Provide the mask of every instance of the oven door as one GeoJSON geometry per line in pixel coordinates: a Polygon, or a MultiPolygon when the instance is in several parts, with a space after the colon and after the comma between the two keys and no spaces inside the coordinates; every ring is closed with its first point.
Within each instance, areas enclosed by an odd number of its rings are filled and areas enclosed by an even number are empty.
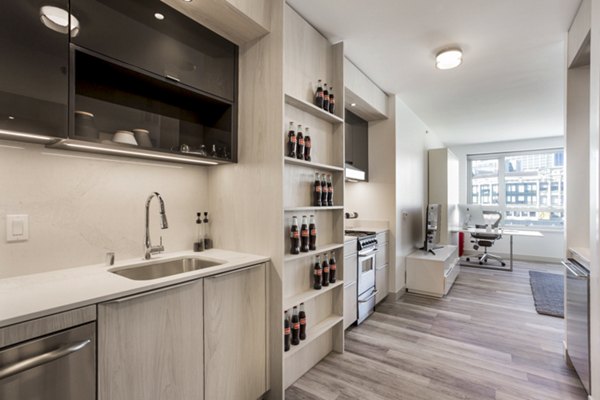
{"type": "Polygon", "coordinates": [[[377,248],[374,248],[359,252],[358,261],[358,295],[360,296],[365,292],[374,288],[375,284],[375,269],[376,265],[375,260],[375,253],[377,252],[377,248]]]}

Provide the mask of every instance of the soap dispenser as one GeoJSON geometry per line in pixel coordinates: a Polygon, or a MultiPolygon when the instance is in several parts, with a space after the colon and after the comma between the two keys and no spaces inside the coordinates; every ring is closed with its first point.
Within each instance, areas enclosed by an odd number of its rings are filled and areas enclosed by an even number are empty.
{"type": "Polygon", "coordinates": [[[208,212],[204,212],[204,219],[203,221],[205,225],[204,245],[204,249],[207,250],[213,248],[213,242],[211,238],[210,237],[210,227],[209,223],[208,212]]]}
{"type": "Polygon", "coordinates": [[[196,252],[200,252],[204,250],[204,241],[202,231],[202,223],[201,212],[197,212],[196,227],[196,234],[197,236],[196,241],[193,245],[193,250],[196,252]]]}

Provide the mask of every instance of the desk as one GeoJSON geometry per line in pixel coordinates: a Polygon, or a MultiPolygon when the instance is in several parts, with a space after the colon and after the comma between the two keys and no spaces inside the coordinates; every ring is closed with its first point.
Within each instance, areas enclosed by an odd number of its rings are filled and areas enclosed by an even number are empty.
{"type": "Polygon", "coordinates": [[[502,270],[513,271],[513,236],[538,237],[543,237],[543,234],[541,232],[532,230],[527,230],[509,229],[501,228],[497,230],[489,230],[471,227],[452,227],[451,231],[455,232],[474,233],[498,233],[504,236],[509,236],[510,245],[509,260],[509,268],[495,267],[479,265],[465,264],[461,264],[461,265],[473,267],[502,270]]]}

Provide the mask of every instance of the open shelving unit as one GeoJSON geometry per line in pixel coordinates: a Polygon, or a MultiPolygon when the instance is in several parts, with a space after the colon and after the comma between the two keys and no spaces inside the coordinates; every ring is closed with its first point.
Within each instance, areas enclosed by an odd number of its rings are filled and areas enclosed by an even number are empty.
{"type": "MultiPolygon", "coordinates": [[[[287,5],[284,11],[284,124],[282,134],[287,131],[290,122],[309,128],[312,144],[310,161],[283,156],[283,228],[285,247],[282,280],[284,310],[291,310],[294,306],[304,303],[307,319],[307,338],[283,354],[283,387],[287,388],[332,351],[343,352],[344,346],[343,314],[344,210],[344,185],[343,52],[343,43],[333,45],[287,5]],[[297,216],[300,224],[303,216],[315,216],[317,231],[317,250],[298,254],[289,254],[291,217],[297,216]],[[335,254],[337,269],[337,281],[319,290],[313,289],[313,268],[316,256],[330,255],[335,254]],[[334,189],[333,206],[315,207],[312,199],[314,178],[316,173],[331,175],[334,189]],[[319,78],[333,85],[337,108],[334,115],[312,104],[316,82],[319,78]],[[301,52],[295,44],[300,40],[305,44],[301,52]]],[[[286,134],[283,141],[287,142],[286,134]]]]}

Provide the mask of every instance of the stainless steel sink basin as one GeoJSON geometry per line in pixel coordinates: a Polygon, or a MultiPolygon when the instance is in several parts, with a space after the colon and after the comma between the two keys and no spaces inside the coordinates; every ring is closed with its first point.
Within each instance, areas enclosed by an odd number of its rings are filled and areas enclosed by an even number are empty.
{"type": "Polygon", "coordinates": [[[119,269],[108,270],[110,272],[134,280],[150,280],[178,274],[202,269],[220,265],[225,263],[224,261],[210,260],[198,258],[183,258],[166,261],[159,261],[154,263],[135,266],[119,269]]]}

